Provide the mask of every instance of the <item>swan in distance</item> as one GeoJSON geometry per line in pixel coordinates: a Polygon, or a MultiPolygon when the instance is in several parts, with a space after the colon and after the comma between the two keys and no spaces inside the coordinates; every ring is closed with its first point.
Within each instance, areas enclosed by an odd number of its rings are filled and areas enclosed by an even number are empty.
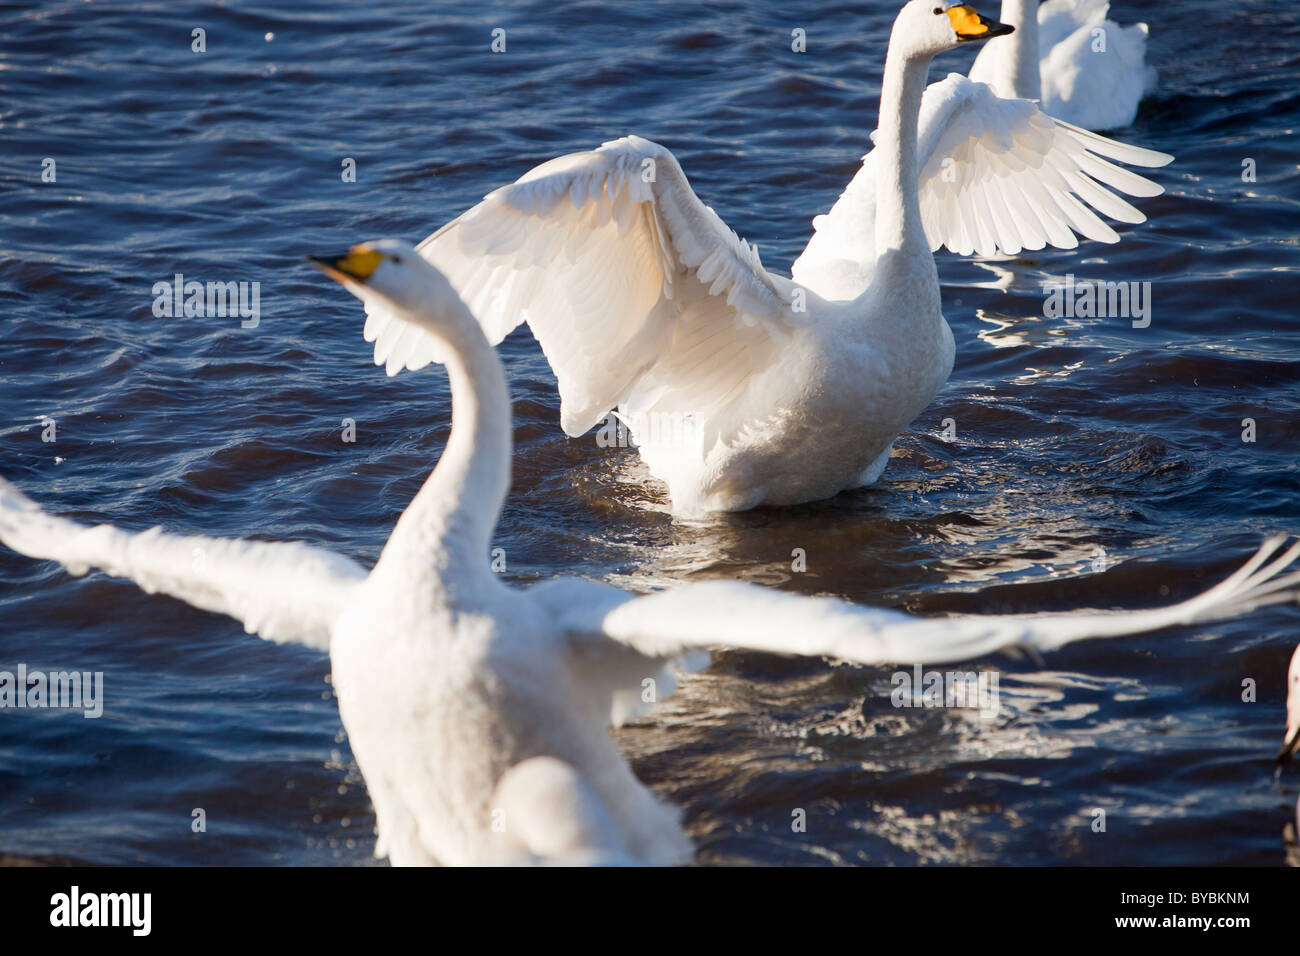
{"type": "Polygon", "coordinates": [[[1003,0],[1000,18],[1016,27],[1014,34],[991,42],[980,51],[970,72],[970,79],[989,84],[999,96],[1038,100],[1047,114],[1088,130],[1112,130],[1132,125],[1142,97],[1156,86],[1156,72],[1145,63],[1148,28],[1144,22],[1126,28],[1107,19],[1109,0],[1055,0],[1040,7],[1038,0],[1003,0]]]}
{"type": "Polygon", "coordinates": [[[406,242],[385,239],[318,262],[359,297],[382,299],[394,314],[439,338],[452,389],[452,430],[439,463],[398,521],[373,570],[317,546],[168,534],[157,528],[135,534],[107,525],[88,527],[46,513],[10,483],[0,478],[0,541],[28,556],[61,562],[74,575],[96,568],[209,611],[227,614],[267,640],[300,643],[329,653],[340,714],[376,811],[377,853],[397,864],[512,862],[676,863],[690,859],[692,849],[673,811],[637,781],[611,741],[607,726],[638,711],[645,679],[658,679],[658,697],[672,690],[673,661],[718,646],[860,663],[941,663],[972,659],[1014,646],[1046,652],[1086,637],[1112,637],[1243,614],[1254,607],[1295,600],[1300,573],[1282,574],[1300,554],[1300,543],[1266,565],[1282,544],[1276,538],[1221,584],[1184,603],[1153,610],[921,618],[826,598],[803,597],[737,581],[699,583],[642,596],[581,579],[557,579],[519,591],[489,570],[489,544],[509,484],[511,441],[510,406],[503,366],[476,321],[446,280],[406,242]]]}
{"type": "MultiPolygon", "coordinates": [[[[1110,161],[1162,166],[1171,156],[1117,143],[1054,121],[1031,102],[1000,99],[987,87],[955,74],[926,88],[930,60],[944,51],[1011,31],[964,6],[914,0],[903,7],[892,29],[884,72],[876,146],[830,213],[814,220],[815,234],[788,279],[765,270],[757,253],[696,196],[671,151],[635,135],[541,164],[421,242],[420,252],[450,279],[495,344],[523,321],[530,326],[558,379],[564,432],[576,438],[615,414],[627,424],[649,470],[667,486],[675,514],[686,516],[819,500],[875,482],[889,461],[892,442],[930,402],[951,373],[955,341],[942,313],[933,248],[985,254],[1078,245],[1075,233],[1110,243],[1119,237],[1093,210],[1123,221],[1140,223],[1144,216],[1116,193],[1155,196],[1160,187],[1110,161]]],[[[391,375],[439,360],[439,343],[372,301],[367,310],[365,336],[391,375]]]]}

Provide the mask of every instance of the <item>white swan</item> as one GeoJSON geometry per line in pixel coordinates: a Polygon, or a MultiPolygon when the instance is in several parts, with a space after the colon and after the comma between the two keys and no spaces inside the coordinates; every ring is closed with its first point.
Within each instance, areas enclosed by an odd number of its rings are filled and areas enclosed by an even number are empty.
{"type": "Polygon", "coordinates": [[[509,399],[502,365],[476,321],[442,276],[405,242],[385,239],[323,263],[358,296],[374,299],[442,341],[452,392],[452,430],[441,460],[398,522],[373,570],[315,546],[170,535],[156,528],[136,535],[107,525],[86,527],[47,513],[0,478],[0,541],[29,556],[60,561],[74,574],[95,567],[211,611],[228,614],[265,639],[298,642],[329,652],[341,715],[377,813],[377,853],[399,864],[555,861],[668,863],[689,859],[691,848],[672,811],[636,780],[610,740],[606,727],[638,704],[646,678],[657,678],[659,697],[671,690],[669,664],[681,655],[719,645],[864,663],[957,661],[1016,646],[1046,651],[1088,636],[1110,637],[1235,615],[1259,606],[1295,599],[1300,573],[1281,574],[1300,554],[1300,543],[1264,568],[1281,543],[1274,539],[1222,584],[1178,606],[1142,611],[926,619],[734,582],[702,583],[640,597],[578,578],[555,580],[523,591],[509,588],[489,569],[488,549],[509,481],[511,437],[509,399]]]}
{"type": "MultiPolygon", "coordinates": [[[[695,195],[670,151],[635,135],[542,164],[431,235],[419,248],[465,298],[495,344],[523,320],[538,339],[559,381],[562,427],[571,436],[582,435],[618,408],[652,473],[666,483],[678,515],[815,501],[875,481],[887,464],[892,442],[928,404],[951,372],[955,344],[942,314],[932,248],[942,244],[965,254],[1078,245],[1073,231],[1107,242],[1119,237],[1084,204],[1127,222],[1142,222],[1143,215],[1110,190],[1154,196],[1161,188],[1104,158],[1160,166],[1172,157],[1120,144],[1055,122],[1028,101],[1000,100],[986,87],[956,75],[925,89],[929,63],[937,53],[1006,31],[969,8],[912,0],[895,19],[884,74],[877,145],[831,213],[815,220],[816,233],[788,279],[767,272],[754,248],[742,241],[695,195]]],[[[372,303],[364,332],[390,374],[439,360],[438,342],[372,303]]]]}
{"type": "Polygon", "coordinates": [[[1142,97],[1156,86],[1156,71],[1145,63],[1148,28],[1144,22],[1125,27],[1108,20],[1109,0],[1053,0],[1040,8],[1038,0],[1003,0],[1001,18],[1016,27],[1014,34],[990,43],[979,53],[969,74],[970,79],[989,84],[1001,96],[1040,100],[1044,110],[1052,116],[1088,130],[1108,130],[1131,126],[1142,97]]]}

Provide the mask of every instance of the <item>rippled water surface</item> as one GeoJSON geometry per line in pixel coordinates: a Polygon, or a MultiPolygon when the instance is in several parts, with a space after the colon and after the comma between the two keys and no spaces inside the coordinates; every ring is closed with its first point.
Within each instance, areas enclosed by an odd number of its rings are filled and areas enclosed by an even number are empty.
{"type": "MultiPolygon", "coordinates": [[[[57,513],[129,527],[313,541],[371,561],[446,441],[447,381],[438,368],[389,379],[372,366],[356,302],[302,261],[381,234],[417,239],[540,161],[634,131],[671,147],[703,199],[785,271],[868,147],[893,2],[127,3],[74,1],[0,4],[0,471],[57,513]],[[152,285],[173,277],[260,282],[261,321],[154,318],[152,285]],[[792,28],[807,29],[808,53],[790,51],[792,28]],[[507,52],[489,52],[492,28],[506,28],[507,52]],[[191,52],[192,29],[206,29],[207,53],[191,52]],[[343,158],[356,159],[356,183],[340,181],[343,158]],[[44,158],[56,161],[56,182],[41,182],[44,158]],[[340,440],[346,418],[356,421],[356,443],[340,440]]],[[[942,253],[938,266],[959,356],[950,383],[902,440],[880,486],[826,502],[689,524],[672,520],[633,452],[562,436],[553,377],[526,329],[503,345],[516,405],[515,482],[497,538],[520,585],[562,572],[646,589],[674,579],[738,578],[927,613],[1144,606],[1185,595],[1221,577],[1270,531],[1300,532],[1300,353],[1296,235],[1300,220],[1300,10],[1274,2],[1116,0],[1118,21],[1148,20],[1160,87],[1121,138],[1177,154],[1144,225],[1122,228],[1123,242],[983,264],[942,253]],[[1042,283],[1066,276],[1152,283],[1153,321],[1043,318],[1042,283]],[[807,552],[807,573],[792,573],[793,549],[807,552]],[[1256,420],[1257,442],[1242,442],[1244,418],[1256,420]]],[[[639,776],[682,809],[702,863],[1278,864],[1293,792],[1273,785],[1270,761],[1282,734],[1283,678],[1300,617],[1293,607],[1132,640],[1076,645],[1041,661],[988,658],[1002,674],[999,718],[891,707],[891,671],[724,652],[649,718],[615,733],[639,776]],[[1257,681],[1258,703],[1241,702],[1245,679],[1257,681]],[[1107,810],[1107,832],[1092,832],[1093,809],[1107,810]],[[807,811],[807,833],[790,830],[796,808],[807,811]]],[[[0,712],[0,855],[100,863],[371,863],[373,812],[342,731],[323,654],[257,641],[235,624],[99,575],[78,579],[0,548],[0,666],[104,671],[107,707],[99,721],[66,712],[0,712]],[[206,810],[208,832],[191,833],[192,809],[206,810]]],[[[966,69],[973,50],[941,56],[933,74],[966,69]]]]}

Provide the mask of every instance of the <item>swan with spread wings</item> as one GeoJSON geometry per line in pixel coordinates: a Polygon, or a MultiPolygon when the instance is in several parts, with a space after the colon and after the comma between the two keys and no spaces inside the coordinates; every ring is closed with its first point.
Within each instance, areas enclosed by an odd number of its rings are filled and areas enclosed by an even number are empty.
{"type": "Polygon", "coordinates": [[[1150,610],[922,618],[833,599],[806,597],[739,582],[705,582],[639,596],[593,581],[560,578],[522,590],[509,587],[491,568],[487,557],[510,477],[511,414],[503,366],[475,319],[447,282],[409,243],[386,239],[319,262],[352,292],[438,339],[447,366],[452,394],[452,429],[440,461],[400,518],[373,569],[310,544],[218,539],[83,525],[46,513],[10,483],[0,478],[0,542],[31,557],[58,561],[78,575],[94,567],[206,610],[229,615],[265,639],[304,644],[329,653],[340,713],[377,814],[377,854],[399,864],[510,862],[671,863],[689,860],[692,848],[673,811],[636,779],[608,736],[608,726],[639,710],[644,679],[657,679],[660,699],[672,688],[676,660],[720,646],[868,664],[950,662],[978,658],[1012,646],[1046,652],[1082,638],[1118,636],[1230,616],[1296,598],[1300,573],[1286,573],[1300,554],[1300,543],[1276,557],[1282,542],[1273,540],[1223,583],[1179,605],[1150,610]]]}
{"type": "MultiPolygon", "coordinates": [[[[1077,246],[1077,235],[1109,243],[1119,237],[1096,213],[1134,224],[1145,217],[1117,193],[1152,197],[1162,188],[1115,163],[1162,166],[1171,156],[1118,143],[1053,120],[1030,101],[1001,99],[988,87],[955,74],[926,88],[929,64],[941,52],[1011,32],[966,7],[913,0],[902,9],[891,32],[874,150],[830,212],[814,220],[815,234],[786,279],[765,269],[755,248],[739,238],[696,196],[670,150],[634,135],[541,164],[421,242],[419,251],[449,277],[495,343],[524,321],[538,340],[559,382],[562,428],[579,437],[615,412],[629,427],[651,472],[667,485],[675,513],[690,515],[817,500],[875,482],[889,461],[892,444],[931,401],[951,373],[955,341],[942,313],[933,249],[941,245],[965,255],[1077,246]]],[[[391,375],[440,359],[435,339],[400,322],[382,305],[370,306],[364,334],[391,375]]]]}

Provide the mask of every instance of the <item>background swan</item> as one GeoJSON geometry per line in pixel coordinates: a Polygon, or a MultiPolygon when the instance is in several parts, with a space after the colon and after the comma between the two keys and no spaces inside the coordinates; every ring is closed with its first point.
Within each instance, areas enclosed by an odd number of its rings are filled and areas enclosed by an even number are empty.
{"type": "Polygon", "coordinates": [[[971,616],[926,620],[827,598],[808,598],[735,582],[705,583],[639,597],[593,582],[563,578],[522,591],[509,588],[488,568],[488,545],[510,480],[510,402],[501,363],[476,321],[443,277],[405,242],[385,239],[322,263],[357,296],[381,299],[403,321],[418,325],[442,341],[454,399],[452,433],[438,465],[399,520],[376,565],[369,573],[352,560],[309,545],[170,535],[156,528],[136,535],[107,525],[90,528],[48,514],[0,478],[0,541],[26,555],[60,561],[74,574],[95,567],[211,611],[228,614],[268,640],[297,642],[329,651],[341,715],[377,813],[377,852],[398,864],[561,861],[669,863],[689,859],[691,848],[672,811],[636,780],[610,740],[607,724],[637,706],[645,678],[660,677],[660,698],[671,686],[670,663],[685,653],[726,646],[863,663],[957,661],[1015,646],[1047,651],[1089,636],[1111,637],[1244,613],[1251,608],[1295,600],[1300,573],[1284,573],[1300,555],[1300,543],[1270,562],[1282,543],[1273,539],[1230,578],[1196,598],[1171,607],[1143,611],[971,616]]]}
{"type": "Polygon", "coordinates": [[[1123,27],[1107,19],[1109,0],[1053,0],[1040,8],[1038,0],[1002,0],[1002,20],[1017,27],[1013,35],[991,42],[980,51],[969,74],[970,79],[989,84],[1001,96],[1040,100],[1044,110],[1055,117],[1088,130],[1110,130],[1132,125],[1141,99],[1156,86],[1156,71],[1145,63],[1148,28],[1145,22],[1123,27]]]}
{"type": "MultiPolygon", "coordinates": [[[[912,0],[894,21],[885,68],[876,148],[794,265],[793,281],[766,271],[755,248],[742,241],[695,195],[671,151],[635,135],[541,164],[423,241],[419,251],[448,275],[495,344],[522,321],[530,325],[559,381],[562,427],[571,436],[582,435],[615,408],[629,425],[650,471],[667,484],[678,515],[815,501],[875,481],[887,464],[893,439],[926,407],[951,372],[954,341],[940,310],[939,285],[930,249],[942,244],[966,253],[1076,245],[1075,232],[1108,242],[1119,238],[1089,207],[1131,223],[1144,217],[1111,190],[1154,196],[1161,188],[1106,159],[1160,166],[1171,157],[1126,146],[1056,123],[1030,102],[1000,100],[988,88],[956,75],[926,90],[929,62],[937,54],[1006,30],[965,7],[912,0]]],[[[440,359],[437,341],[371,303],[364,333],[390,374],[440,359]]]]}

